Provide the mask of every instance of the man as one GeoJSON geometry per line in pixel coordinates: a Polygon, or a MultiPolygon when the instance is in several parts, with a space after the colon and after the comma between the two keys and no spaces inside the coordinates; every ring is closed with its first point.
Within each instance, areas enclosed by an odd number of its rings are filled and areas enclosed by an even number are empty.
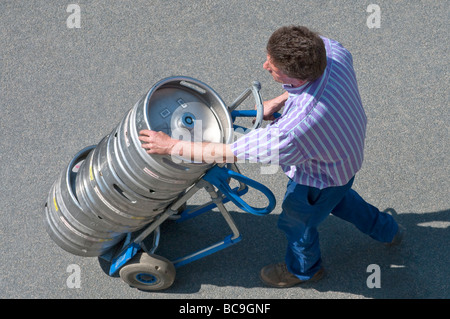
{"type": "Polygon", "coordinates": [[[307,281],[316,281],[322,277],[323,272],[317,227],[330,213],[352,223],[360,230],[378,241],[390,244],[399,244],[403,236],[403,230],[392,217],[366,202],[351,188],[356,172],[362,167],[366,120],[357,86],[351,55],[339,42],[322,37],[302,26],[282,27],[274,32],[267,43],[267,59],[263,66],[272,76],[275,81],[281,83],[285,91],[282,95],[264,103],[264,119],[274,121],[265,127],[252,131],[230,145],[202,143],[195,148],[192,142],[175,140],[161,132],[142,131],[140,138],[148,154],[170,154],[175,148],[177,155],[201,156],[204,162],[217,162],[247,160],[267,163],[277,161],[289,179],[277,227],[285,232],[288,244],[284,262],[264,267],[259,274],[263,282],[274,287],[289,287],[307,281]],[[254,147],[258,141],[270,141],[262,144],[276,148],[278,152],[269,152],[261,147],[254,147]],[[275,121],[273,115],[284,107],[282,116],[275,121]],[[207,146],[215,151],[202,152],[207,146]]]}

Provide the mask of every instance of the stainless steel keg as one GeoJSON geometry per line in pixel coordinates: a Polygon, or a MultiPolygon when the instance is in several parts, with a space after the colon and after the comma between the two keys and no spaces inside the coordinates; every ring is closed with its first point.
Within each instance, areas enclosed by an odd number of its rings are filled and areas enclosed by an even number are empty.
{"type": "Polygon", "coordinates": [[[186,77],[171,77],[158,82],[145,94],[125,116],[116,128],[101,140],[97,146],[86,149],[77,154],[51,190],[46,205],[45,221],[51,238],[62,248],[74,254],[85,256],[100,256],[121,240],[125,233],[137,231],[152,221],[189,188],[198,181],[213,164],[187,162],[173,156],[149,155],[142,147],[138,138],[140,130],[145,129],[165,132],[174,138],[199,142],[210,142],[231,143],[233,136],[232,119],[227,107],[217,93],[209,86],[197,80],[186,77]],[[76,166],[80,166],[77,172],[72,169],[76,166]]]}
{"type": "Polygon", "coordinates": [[[196,181],[212,164],[186,162],[172,156],[150,155],[141,147],[141,143],[138,137],[140,130],[147,129],[158,131],[163,131],[174,138],[195,141],[230,143],[233,137],[232,120],[226,105],[214,90],[205,84],[195,79],[183,77],[171,77],[163,80],[154,85],[147,94],[139,100],[118,128],[117,135],[115,154],[112,158],[112,164],[120,178],[132,189],[137,193],[150,198],[170,198],[174,195],[182,192],[196,181]]]}
{"type": "Polygon", "coordinates": [[[45,206],[45,210],[44,219],[47,231],[52,239],[63,249],[73,254],[87,257],[100,255],[107,251],[121,240],[124,234],[119,233],[105,229],[101,220],[88,211],[82,209],[78,201],[75,190],[75,181],[80,166],[94,147],[92,146],[84,149],[75,155],[66,168],[55,182],[50,191],[45,206]]]}
{"type": "Polygon", "coordinates": [[[151,221],[165,209],[175,197],[172,196],[171,200],[152,199],[138,194],[132,191],[117,175],[111,164],[111,155],[108,151],[109,147],[114,141],[114,135],[107,135],[88,156],[82,165],[76,180],[76,190],[80,205],[85,211],[89,211],[99,218],[103,223],[105,228],[119,232],[131,232],[139,229],[151,221]]]}

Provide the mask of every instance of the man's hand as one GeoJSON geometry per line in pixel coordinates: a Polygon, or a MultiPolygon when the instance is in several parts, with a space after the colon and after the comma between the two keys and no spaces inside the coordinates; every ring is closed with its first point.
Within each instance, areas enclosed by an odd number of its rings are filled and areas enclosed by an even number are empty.
{"type": "Polygon", "coordinates": [[[165,133],[160,131],[159,132],[148,130],[143,130],[138,133],[140,134],[139,139],[142,143],[142,147],[147,150],[145,151],[149,154],[170,155],[172,151],[174,146],[178,141],[173,139],[165,133]]]}
{"type": "Polygon", "coordinates": [[[284,105],[289,96],[287,90],[286,92],[279,96],[270,100],[263,102],[264,110],[264,114],[263,119],[266,120],[275,120],[275,118],[273,114],[279,111],[284,105]]]}

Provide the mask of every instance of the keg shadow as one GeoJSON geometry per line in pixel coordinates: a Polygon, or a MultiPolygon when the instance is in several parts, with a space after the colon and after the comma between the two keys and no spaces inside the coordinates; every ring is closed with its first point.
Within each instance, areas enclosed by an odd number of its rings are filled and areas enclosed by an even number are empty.
{"type": "MultiPolygon", "coordinates": [[[[326,219],[320,227],[320,239],[324,266],[327,271],[324,279],[316,283],[307,283],[291,288],[294,297],[296,289],[313,289],[319,292],[335,292],[355,294],[369,298],[449,298],[450,278],[447,270],[450,251],[448,244],[450,237],[448,226],[450,222],[450,210],[425,213],[408,213],[396,214],[395,210],[389,209],[397,221],[407,229],[404,242],[398,247],[388,247],[359,232],[354,226],[333,216],[326,219]],[[381,288],[368,288],[367,281],[372,272],[367,272],[367,267],[373,263],[380,267],[381,288]]],[[[230,247],[177,269],[177,276],[174,284],[168,289],[158,293],[183,294],[198,293],[203,285],[272,289],[264,285],[259,278],[259,270],[266,265],[284,260],[286,241],[284,235],[277,227],[278,215],[256,216],[245,213],[232,211],[231,214],[242,235],[242,241],[230,247]]],[[[182,256],[187,252],[205,247],[221,236],[221,233],[227,234],[227,227],[218,213],[212,212],[180,224],[167,222],[161,226],[161,244],[156,253],[169,259],[182,256]]]]}

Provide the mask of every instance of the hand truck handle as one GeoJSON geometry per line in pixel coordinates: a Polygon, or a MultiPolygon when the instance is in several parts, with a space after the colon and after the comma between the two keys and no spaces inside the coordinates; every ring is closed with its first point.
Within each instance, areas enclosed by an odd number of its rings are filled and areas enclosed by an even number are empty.
{"type": "MultiPolygon", "coordinates": [[[[263,120],[264,110],[263,101],[260,93],[261,85],[259,81],[254,81],[251,87],[246,89],[228,108],[230,113],[234,113],[236,108],[252,93],[256,103],[256,109],[254,115],[256,119],[251,130],[258,129],[261,125],[263,120]]],[[[234,116],[233,122],[235,118],[234,116]]]]}
{"type": "Polygon", "coordinates": [[[249,213],[260,216],[268,214],[275,208],[276,201],[274,194],[265,186],[243,175],[225,167],[213,166],[202,178],[215,186],[237,206],[241,209],[249,213]],[[231,189],[227,181],[230,177],[245,184],[263,193],[267,197],[269,204],[263,208],[256,208],[251,206],[243,200],[235,189],[231,189]]]}

